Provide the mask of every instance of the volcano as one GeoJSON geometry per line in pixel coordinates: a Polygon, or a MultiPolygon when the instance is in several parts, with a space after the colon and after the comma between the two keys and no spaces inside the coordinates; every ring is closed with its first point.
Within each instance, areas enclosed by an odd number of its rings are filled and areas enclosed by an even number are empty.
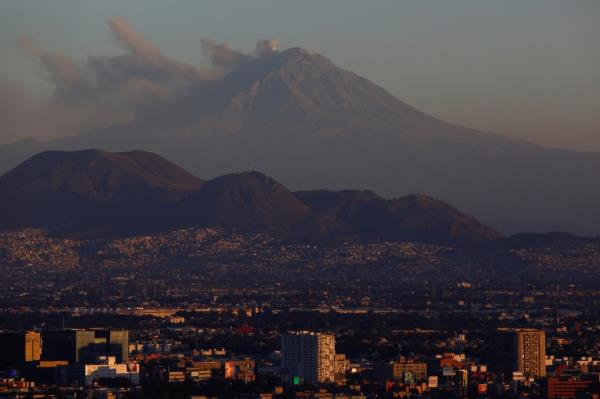
{"type": "Polygon", "coordinates": [[[225,76],[175,101],[167,101],[129,122],[63,139],[46,142],[26,141],[0,147],[0,170],[6,170],[42,149],[74,150],[93,147],[114,151],[141,149],[156,152],[197,175],[210,178],[237,171],[260,170],[293,190],[323,189],[336,190],[351,188],[374,191],[386,198],[400,197],[417,192],[445,201],[503,232],[560,230],[581,234],[600,234],[600,187],[597,183],[600,169],[600,154],[553,149],[444,122],[403,102],[372,82],[337,66],[324,56],[299,48],[294,48],[243,63],[225,76]]]}

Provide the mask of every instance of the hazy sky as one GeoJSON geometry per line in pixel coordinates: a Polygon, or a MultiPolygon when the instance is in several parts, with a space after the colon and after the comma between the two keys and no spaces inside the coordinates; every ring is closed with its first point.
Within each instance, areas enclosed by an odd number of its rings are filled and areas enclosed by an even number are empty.
{"type": "Polygon", "coordinates": [[[72,0],[32,1],[0,1],[0,109],[0,144],[32,134],[48,137],[60,136],[62,131],[45,132],[39,125],[34,128],[24,127],[15,115],[21,112],[30,118],[51,118],[55,110],[42,107],[36,100],[51,96],[53,88],[40,66],[16,43],[20,34],[39,40],[45,50],[64,53],[79,61],[93,55],[115,55],[121,52],[108,28],[108,18],[122,16],[147,39],[157,44],[165,55],[183,62],[198,65],[206,64],[200,49],[200,38],[209,37],[246,51],[253,50],[257,39],[278,38],[280,49],[299,46],[324,54],[339,65],[366,77],[383,86],[402,100],[443,119],[552,146],[600,151],[600,0],[437,0],[391,1],[337,0],[186,1],[110,0],[94,1],[72,0]]]}

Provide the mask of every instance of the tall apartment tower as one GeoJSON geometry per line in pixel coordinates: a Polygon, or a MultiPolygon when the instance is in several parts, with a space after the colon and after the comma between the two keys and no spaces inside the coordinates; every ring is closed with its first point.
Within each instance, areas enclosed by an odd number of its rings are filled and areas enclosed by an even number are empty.
{"type": "Polygon", "coordinates": [[[331,334],[322,334],[303,331],[283,335],[281,339],[282,353],[282,373],[285,379],[294,384],[315,384],[335,381],[336,360],[335,353],[335,336],[331,334]]]}
{"type": "Polygon", "coordinates": [[[40,360],[41,350],[41,338],[40,333],[32,331],[25,331],[27,332],[15,333],[4,333],[0,334],[0,366],[15,367],[23,365],[30,362],[35,362],[40,360]]]}
{"type": "Polygon", "coordinates": [[[43,345],[42,360],[65,360],[71,363],[93,363],[100,356],[115,356],[117,362],[122,363],[128,360],[128,347],[129,335],[127,330],[115,330],[93,329],[91,330],[72,330],[46,331],[42,333],[42,341],[43,345]]]}
{"type": "Polygon", "coordinates": [[[537,377],[543,377],[546,375],[545,358],[545,332],[540,330],[530,329],[503,329],[496,331],[491,341],[491,354],[492,366],[496,372],[503,373],[506,378],[510,378],[513,372],[518,371],[528,376],[537,377]]]}

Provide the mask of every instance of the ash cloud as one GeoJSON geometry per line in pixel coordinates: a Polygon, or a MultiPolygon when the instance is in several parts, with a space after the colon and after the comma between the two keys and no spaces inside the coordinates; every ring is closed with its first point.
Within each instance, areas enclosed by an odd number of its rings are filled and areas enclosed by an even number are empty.
{"type": "Polygon", "coordinates": [[[5,81],[0,81],[0,143],[6,143],[25,138],[50,139],[76,134],[82,131],[94,128],[108,126],[131,119],[132,115],[128,111],[117,112],[114,107],[107,108],[99,104],[84,104],[74,105],[53,99],[49,100],[41,100],[28,95],[23,88],[11,82],[5,81]]]}
{"type": "Polygon", "coordinates": [[[231,48],[226,42],[220,43],[216,40],[211,38],[202,38],[201,43],[202,53],[209,58],[213,67],[220,68],[230,69],[257,58],[269,56],[277,53],[278,40],[273,38],[272,39],[258,40],[255,50],[253,54],[247,54],[231,48]]]}
{"type": "Polygon", "coordinates": [[[183,88],[194,87],[215,76],[214,71],[203,71],[194,66],[173,60],[163,55],[159,47],[146,39],[121,17],[113,17],[107,21],[116,44],[124,50],[123,54],[115,56],[92,56],[78,63],[71,58],[59,52],[52,52],[44,49],[35,39],[25,36],[19,38],[19,44],[23,49],[43,66],[47,77],[55,87],[55,99],[65,102],[78,104],[92,102],[111,103],[116,105],[121,109],[125,106],[133,110],[146,100],[156,98],[168,98],[179,94],[183,88]]]}
{"type": "Polygon", "coordinates": [[[113,17],[106,21],[114,42],[123,52],[115,56],[90,56],[82,60],[77,60],[59,51],[48,50],[35,38],[24,35],[18,38],[17,43],[20,48],[40,65],[43,75],[55,88],[51,98],[45,101],[31,99],[18,87],[0,82],[0,105],[7,105],[0,113],[0,143],[31,136],[46,138],[51,138],[76,134],[88,129],[107,126],[132,119],[149,107],[154,108],[162,102],[177,99],[203,87],[206,83],[219,78],[239,66],[254,59],[270,55],[277,51],[277,41],[273,39],[258,41],[254,52],[249,54],[232,48],[226,43],[220,43],[213,39],[205,38],[201,40],[201,53],[210,61],[211,67],[202,68],[175,60],[165,55],[157,45],[142,35],[123,17],[113,17]]]}
{"type": "Polygon", "coordinates": [[[18,45],[27,53],[42,64],[46,73],[46,77],[54,84],[59,96],[60,96],[62,91],[70,91],[74,87],[80,84],[82,79],[80,70],[77,64],[68,56],[60,52],[52,52],[45,50],[37,40],[28,36],[22,36],[18,38],[18,45]]]}
{"type": "Polygon", "coordinates": [[[109,19],[108,24],[117,44],[125,51],[129,67],[133,69],[130,71],[141,75],[148,74],[147,78],[163,79],[161,80],[177,78],[179,79],[200,80],[207,79],[211,77],[209,73],[201,70],[189,64],[181,63],[164,56],[158,46],[144,38],[140,33],[136,32],[130,24],[124,19],[120,17],[113,17],[109,19]]]}
{"type": "Polygon", "coordinates": [[[202,53],[209,58],[212,65],[218,68],[232,68],[251,59],[250,55],[244,53],[238,50],[231,49],[227,43],[218,43],[215,39],[209,38],[202,38],[201,43],[202,53]]]}

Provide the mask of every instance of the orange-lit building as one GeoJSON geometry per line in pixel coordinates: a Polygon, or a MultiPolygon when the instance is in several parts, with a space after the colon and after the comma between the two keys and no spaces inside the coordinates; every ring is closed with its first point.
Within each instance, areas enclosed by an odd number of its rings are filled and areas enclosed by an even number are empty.
{"type": "Polygon", "coordinates": [[[598,381],[589,380],[570,377],[548,377],[546,387],[546,395],[548,399],[563,399],[576,398],[578,393],[589,392],[593,392],[597,393],[600,392],[598,381]]]}
{"type": "Polygon", "coordinates": [[[255,362],[250,359],[245,359],[243,360],[238,360],[226,361],[224,364],[224,373],[225,379],[234,379],[241,380],[245,382],[251,382],[255,380],[255,362]]]}
{"type": "Polygon", "coordinates": [[[27,331],[26,332],[16,333],[4,333],[0,334],[0,366],[11,367],[18,367],[27,363],[39,361],[41,353],[41,337],[39,332],[27,331]]]}

